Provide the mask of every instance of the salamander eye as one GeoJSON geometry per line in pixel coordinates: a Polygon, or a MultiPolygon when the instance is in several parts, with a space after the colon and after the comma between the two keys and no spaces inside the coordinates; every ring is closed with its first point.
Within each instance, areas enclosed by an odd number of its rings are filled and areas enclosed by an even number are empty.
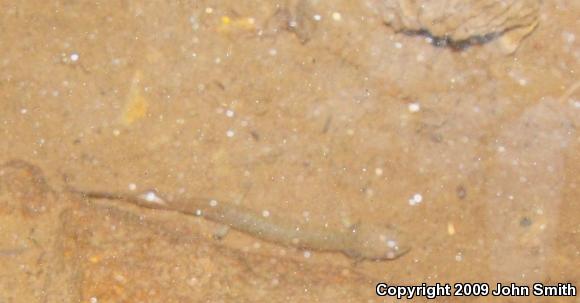
{"type": "Polygon", "coordinates": [[[383,234],[382,233],[379,237],[380,241],[386,245],[388,249],[385,256],[388,259],[393,259],[405,253],[406,249],[400,247],[398,242],[395,238],[389,237],[383,234]]]}

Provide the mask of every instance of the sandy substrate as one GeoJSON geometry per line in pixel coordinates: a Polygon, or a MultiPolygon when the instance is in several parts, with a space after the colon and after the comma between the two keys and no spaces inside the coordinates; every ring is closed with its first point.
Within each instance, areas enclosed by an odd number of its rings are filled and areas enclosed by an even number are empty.
{"type": "MultiPolygon", "coordinates": [[[[0,164],[0,238],[0,302],[392,302],[392,298],[375,297],[376,282],[407,285],[462,282],[580,284],[580,135],[580,77],[580,5],[574,1],[543,1],[538,25],[512,55],[498,51],[492,42],[459,51],[431,45],[424,37],[397,33],[361,1],[320,1],[296,7],[294,3],[227,1],[128,1],[115,2],[73,1],[3,1],[0,6],[0,164]],[[411,252],[393,261],[355,263],[341,254],[302,251],[265,242],[254,236],[232,231],[219,241],[212,238],[219,224],[177,213],[143,209],[118,201],[89,200],[67,192],[66,186],[103,191],[140,192],[153,188],[166,195],[209,196],[305,224],[336,229],[361,222],[395,226],[406,233],[411,252]],[[288,21],[299,20],[299,29],[287,28],[288,21]]],[[[574,302],[575,298],[535,298],[539,302],[574,302]]],[[[474,302],[506,302],[506,298],[479,297],[474,302]]]]}

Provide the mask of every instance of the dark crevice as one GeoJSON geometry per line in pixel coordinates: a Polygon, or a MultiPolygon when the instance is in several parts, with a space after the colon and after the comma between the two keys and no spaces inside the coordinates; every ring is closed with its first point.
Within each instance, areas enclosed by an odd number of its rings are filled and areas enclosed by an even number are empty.
{"type": "Polygon", "coordinates": [[[467,38],[469,39],[456,40],[448,36],[436,36],[431,33],[425,29],[418,30],[404,30],[400,32],[404,34],[410,36],[420,36],[425,37],[430,39],[433,46],[441,48],[449,48],[455,51],[462,51],[467,49],[473,46],[482,45],[491,41],[497,38],[503,34],[503,32],[494,32],[483,35],[474,36],[467,38]]]}

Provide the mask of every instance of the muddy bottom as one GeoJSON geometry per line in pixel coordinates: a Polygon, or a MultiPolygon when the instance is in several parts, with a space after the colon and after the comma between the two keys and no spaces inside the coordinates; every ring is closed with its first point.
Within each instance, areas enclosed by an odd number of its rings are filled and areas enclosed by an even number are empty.
{"type": "MultiPolygon", "coordinates": [[[[387,26],[370,1],[304,1],[266,2],[202,1],[160,2],[131,0],[117,3],[56,1],[10,1],[0,4],[0,230],[0,302],[395,302],[396,297],[377,297],[374,287],[380,282],[397,285],[475,282],[489,283],[491,290],[499,283],[524,285],[569,283],[580,287],[580,149],[579,4],[572,1],[545,2],[540,7],[537,25],[507,53],[492,38],[458,49],[435,44],[430,36],[405,33],[387,26]],[[307,248],[263,236],[263,232],[223,227],[232,224],[170,208],[176,200],[185,205],[203,197],[209,204],[232,205],[253,220],[265,220],[272,230],[303,230],[296,242],[318,233],[333,241],[356,226],[383,226],[401,235],[385,244],[411,249],[378,261],[354,257],[319,241],[307,248]],[[153,189],[168,206],[157,209],[136,205],[128,199],[95,199],[71,192],[70,188],[136,197],[153,189]]],[[[577,302],[577,297],[561,295],[556,297],[473,297],[474,302],[498,301],[577,302]]],[[[464,297],[448,296],[443,302],[464,301],[464,297]]],[[[363,244],[356,249],[377,249],[363,244]]]]}

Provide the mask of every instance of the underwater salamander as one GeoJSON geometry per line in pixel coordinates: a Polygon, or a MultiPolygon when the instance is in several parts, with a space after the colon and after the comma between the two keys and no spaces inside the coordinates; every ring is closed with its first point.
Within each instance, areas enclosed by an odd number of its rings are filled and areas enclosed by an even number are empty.
{"type": "Polygon", "coordinates": [[[401,238],[401,232],[392,227],[372,225],[358,224],[348,229],[336,230],[304,224],[299,225],[282,219],[269,216],[265,217],[245,208],[215,200],[198,198],[165,200],[152,191],[139,195],[90,191],[82,191],[71,189],[69,190],[88,198],[115,200],[122,200],[145,208],[175,211],[185,214],[198,216],[227,226],[260,239],[282,245],[294,247],[301,249],[332,252],[339,252],[358,261],[365,260],[384,260],[395,259],[406,253],[409,249],[401,238]]]}

